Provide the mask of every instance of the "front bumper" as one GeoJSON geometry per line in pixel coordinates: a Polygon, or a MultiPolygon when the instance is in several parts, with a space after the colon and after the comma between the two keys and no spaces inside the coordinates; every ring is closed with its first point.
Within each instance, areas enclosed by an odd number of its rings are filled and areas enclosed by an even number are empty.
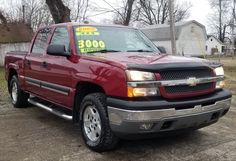
{"type": "MultiPolygon", "coordinates": [[[[178,129],[197,128],[203,127],[218,121],[218,119],[227,113],[230,107],[231,103],[231,93],[225,90],[220,91],[220,93],[208,96],[207,102],[201,103],[201,99],[192,100],[192,103],[195,102],[194,108],[180,108],[176,109],[175,106],[176,102],[168,102],[168,106],[164,106],[167,108],[161,108],[158,106],[158,102],[156,102],[158,107],[157,109],[147,110],[133,110],[116,107],[112,107],[108,105],[108,114],[110,122],[110,126],[113,131],[118,134],[126,135],[133,134],[142,134],[162,132],[180,130],[178,129]]],[[[183,105],[187,102],[183,101],[177,101],[185,107],[187,107],[183,105]]],[[[153,104],[151,100],[149,104],[153,104]]],[[[202,98],[203,101],[207,98],[202,98]]]]}

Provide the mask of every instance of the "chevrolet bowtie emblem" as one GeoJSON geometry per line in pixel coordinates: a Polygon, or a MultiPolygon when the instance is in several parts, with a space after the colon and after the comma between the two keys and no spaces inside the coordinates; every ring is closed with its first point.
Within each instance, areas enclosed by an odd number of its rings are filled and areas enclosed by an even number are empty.
{"type": "Polygon", "coordinates": [[[187,84],[190,86],[196,86],[199,82],[199,80],[198,79],[194,77],[191,77],[187,79],[187,84]]]}

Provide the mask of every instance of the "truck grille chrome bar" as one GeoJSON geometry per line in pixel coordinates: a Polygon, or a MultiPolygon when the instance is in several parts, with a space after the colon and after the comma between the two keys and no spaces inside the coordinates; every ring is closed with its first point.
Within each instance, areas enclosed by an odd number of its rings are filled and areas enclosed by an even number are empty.
{"type": "Polygon", "coordinates": [[[198,85],[196,84],[201,84],[215,82],[224,80],[224,76],[216,76],[214,77],[202,78],[198,78],[190,79],[192,78],[187,79],[177,80],[171,80],[155,81],[148,81],[132,82],[128,82],[128,85],[132,87],[139,87],[145,85],[154,84],[158,87],[165,86],[174,86],[187,85],[192,86],[193,84],[198,85]]]}

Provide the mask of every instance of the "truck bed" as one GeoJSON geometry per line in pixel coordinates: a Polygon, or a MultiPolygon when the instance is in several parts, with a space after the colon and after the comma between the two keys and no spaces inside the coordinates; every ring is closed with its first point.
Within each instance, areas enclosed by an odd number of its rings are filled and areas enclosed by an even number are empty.
{"type": "Polygon", "coordinates": [[[22,69],[23,61],[25,57],[28,52],[26,51],[10,51],[12,52],[8,52],[5,57],[5,65],[6,75],[6,79],[8,79],[8,73],[9,75],[8,70],[9,72],[8,68],[11,66],[15,66],[15,68],[22,69]]]}

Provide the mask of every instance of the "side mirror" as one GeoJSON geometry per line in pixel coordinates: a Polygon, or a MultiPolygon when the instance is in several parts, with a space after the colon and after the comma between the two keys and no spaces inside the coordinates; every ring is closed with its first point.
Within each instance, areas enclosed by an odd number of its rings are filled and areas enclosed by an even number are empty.
{"type": "Polygon", "coordinates": [[[70,55],[70,53],[68,52],[66,52],[65,47],[65,45],[49,45],[47,49],[47,54],[49,55],[58,56],[62,56],[69,57],[70,55]]]}
{"type": "Polygon", "coordinates": [[[157,47],[161,53],[167,54],[165,53],[167,53],[165,47],[161,46],[157,46],[157,47]]]}

